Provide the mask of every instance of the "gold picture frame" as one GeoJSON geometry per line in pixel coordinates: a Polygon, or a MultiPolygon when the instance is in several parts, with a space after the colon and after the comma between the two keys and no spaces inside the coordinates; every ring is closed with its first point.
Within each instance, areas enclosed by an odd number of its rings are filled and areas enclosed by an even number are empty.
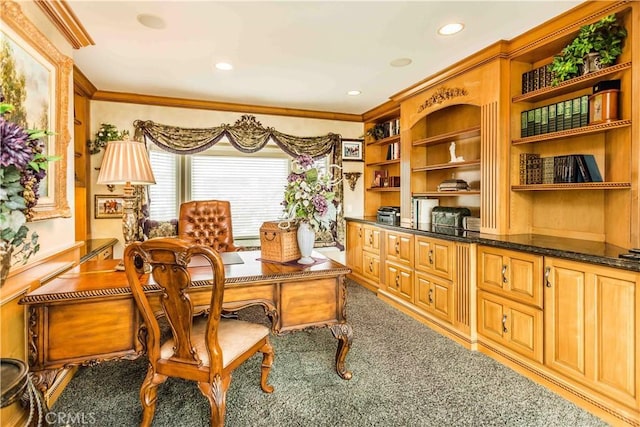
{"type": "Polygon", "coordinates": [[[24,110],[28,113],[29,79],[38,73],[40,80],[33,90],[39,96],[38,113],[47,123],[46,129],[56,133],[48,137],[45,150],[47,155],[60,157],[55,161],[49,163],[46,180],[41,181],[40,197],[34,209],[33,220],[41,220],[59,217],[72,217],[67,198],[67,149],[71,136],[68,128],[69,114],[69,85],[73,64],[72,59],[62,54],[47,38],[23,13],[19,3],[7,0],[0,0],[0,43],[2,47],[11,46],[26,60],[22,64],[30,68],[28,74],[21,70],[27,80],[24,110]]]}
{"type": "Polygon", "coordinates": [[[94,195],[95,202],[94,205],[94,216],[96,219],[115,218],[122,218],[124,213],[124,195],[105,194],[101,195],[94,195]]]}

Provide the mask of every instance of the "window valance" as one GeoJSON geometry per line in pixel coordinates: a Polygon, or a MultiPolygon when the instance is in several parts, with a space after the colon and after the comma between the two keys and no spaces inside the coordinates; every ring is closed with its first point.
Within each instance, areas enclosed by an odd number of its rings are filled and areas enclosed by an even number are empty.
{"type": "Polygon", "coordinates": [[[328,156],[331,164],[337,166],[332,172],[337,182],[334,189],[339,206],[337,206],[337,217],[333,229],[317,235],[317,245],[324,246],[335,245],[343,250],[345,233],[342,207],[343,195],[342,164],[342,140],[339,134],[330,133],[322,136],[308,137],[302,137],[286,134],[269,127],[265,127],[251,115],[243,115],[233,125],[223,124],[219,126],[207,128],[186,128],[155,123],[154,121],[137,120],[133,123],[135,130],[134,139],[140,141],[151,141],[163,150],[182,155],[194,154],[209,149],[225,137],[233,147],[244,153],[253,153],[262,149],[271,140],[286,153],[293,157],[303,154],[307,154],[315,158],[328,156]]]}

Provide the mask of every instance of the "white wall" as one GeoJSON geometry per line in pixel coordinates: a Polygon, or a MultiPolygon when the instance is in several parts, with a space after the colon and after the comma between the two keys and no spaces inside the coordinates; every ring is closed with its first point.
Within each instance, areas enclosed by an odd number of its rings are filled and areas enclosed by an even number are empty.
{"type": "MultiPolygon", "coordinates": [[[[116,126],[119,131],[128,130],[133,138],[134,131],[133,124],[135,120],[151,120],[157,123],[184,127],[201,128],[218,126],[224,123],[232,124],[239,120],[243,113],[191,109],[99,101],[91,101],[91,135],[94,135],[102,123],[109,123],[116,126]]],[[[316,136],[331,133],[341,134],[343,138],[359,138],[363,133],[363,124],[359,122],[350,122],[255,114],[256,119],[265,127],[272,127],[284,133],[300,136],[316,136]]],[[[92,238],[116,237],[120,240],[114,251],[115,257],[122,257],[122,222],[118,219],[95,219],[93,203],[89,210],[91,216],[90,225],[92,238]]],[[[352,216],[363,215],[363,192],[362,179],[360,179],[355,191],[351,191],[345,183],[344,198],[345,215],[352,216]]],[[[98,173],[96,168],[100,167],[103,151],[91,156],[91,176],[92,188],[91,201],[95,194],[110,194],[105,186],[96,184],[98,173]]],[[[344,171],[363,171],[363,162],[344,162],[344,171]]],[[[116,186],[114,194],[122,194],[122,186],[116,186]]]]}
{"type": "MultiPolygon", "coordinates": [[[[28,261],[31,263],[41,258],[58,252],[69,247],[75,243],[75,218],[59,218],[30,222],[28,226],[30,231],[38,232],[39,237],[40,251],[28,261]]],[[[71,58],[73,54],[73,49],[34,2],[22,2],[18,2],[23,13],[55,46],[62,54],[71,58]]],[[[74,142],[71,138],[66,151],[67,167],[66,193],[72,216],[74,212],[74,142]]],[[[68,132],[73,138],[73,76],[70,72],[69,81],[69,93],[67,93],[69,118],[67,125],[68,132]]],[[[55,132],[61,132],[57,128],[55,132]]]]}

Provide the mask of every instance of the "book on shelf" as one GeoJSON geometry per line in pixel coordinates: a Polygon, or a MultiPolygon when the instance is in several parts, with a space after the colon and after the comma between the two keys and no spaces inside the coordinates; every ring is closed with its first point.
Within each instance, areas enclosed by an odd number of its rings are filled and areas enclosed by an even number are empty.
{"type": "Polygon", "coordinates": [[[458,191],[469,190],[469,186],[467,182],[461,179],[449,179],[440,183],[437,188],[438,191],[458,191]]]}
{"type": "Polygon", "coordinates": [[[564,105],[565,105],[564,101],[559,101],[561,102],[556,103],[556,131],[560,131],[564,130],[564,105]]]}
{"type": "Polygon", "coordinates": [[[564,130],[568,130],[572,128],[572,107],[573,103],[572,100],[565,100],[564,103],[564,130]]]}
{"type": "Polygon", "coordinates": [[[556,109],[557,105],[555,103],[548,106],[548,130],[551,134],[551,132],[556,132],[556,109]]]}
{"type": "Polygon", "coordinates": [[[545,134],[549,132],[549,111],[548,106],[545,106],[541,107],[541,129],[540,134],[545,134]]]}
{"type": "Polygon", "coordinates": [[[527,111],[527,136],[533,136],[534,134],[535,113],[536,112],[532,109],[527,111]]]}
{"type": "Polygon", "coordinates": [[[576,98],[572,99],[572,112],[571,127],[574,128],[578,128],[582,125],[580,125],[581,121],[581,98],[577,97],[579,98],[576,98]]]}
{"type": "Polygon", "coordinates": [[[580,126],[587,126],[588,124],[589,110],[589,97],[588,95],[584,95],[579,99],[581,100],[580,105],[580,126]]]}
{"type": "Polygon", "coordinates": [[[575,154],[540,158],[538,154],[524,153],[520,155],[520,166],[519,175],[520,185],[565,183],[602,182],[603,180],[596,162],[594,155],[582,154],[575,154]]]}
{"type": "Polygon", "coordinates": [[[528,118],[527,120],[528,111],[523,111],[521,114],[521,130],[520,134],[521,138],[528,137],[527,128],[528,118]]]}
{"type": "Polygon", "coordinates": [[[388,145],[387,151],[387,155],[386,160],[395,160],[400,158],[400,144],[399,142],[395,142],[393,143],[388,145]]]}
{"type": "Polygon", "coordinates": [[[541,132],[542,112],[542,111],[541,107],[539,107],[534,109],[534,130],[533,135],[539,135],[541,132]]]}

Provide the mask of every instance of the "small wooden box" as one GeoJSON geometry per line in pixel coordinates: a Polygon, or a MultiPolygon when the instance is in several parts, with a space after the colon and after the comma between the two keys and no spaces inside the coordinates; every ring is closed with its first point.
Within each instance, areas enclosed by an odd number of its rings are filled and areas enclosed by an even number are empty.
{"type": "Polygon", "coordinates": [[[261,257],[266,260],[281,262],[286,262],[299,259],[301,256],[297,242],[297,224],[291,224],[286,230],[279,225],[285,226],[286,222],[274,221],[263,222],[263,224],[260,229],[261,257]]]}

